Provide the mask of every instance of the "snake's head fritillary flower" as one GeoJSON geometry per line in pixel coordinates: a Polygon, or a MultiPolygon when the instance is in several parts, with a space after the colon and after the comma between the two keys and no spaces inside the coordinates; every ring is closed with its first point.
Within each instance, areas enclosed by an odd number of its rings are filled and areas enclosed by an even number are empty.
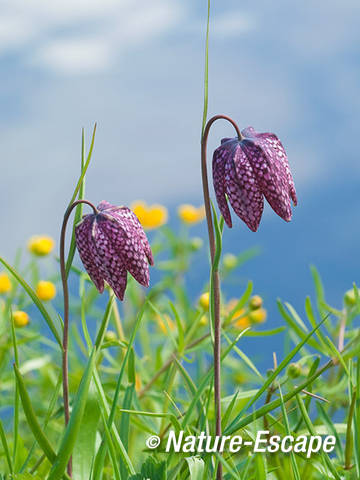
{"type": "Polygon", "coordinates": [[[101,294],[104,289],[104,280],[108,283],[118,298],[123,300],[127,282],[127,271],[143,286],[149,287],[149,263],[153,266],[153,256],[145,233],[136,215],[128,208],[115,206],[103,200],[97,207],[97,213],[85,215],[75,228],[76,244],[82,261],[90,277],[101,294]]]}
{"type": "Polygon", "coordinates": [[[213,175],[214,187],[219,208],[227,225],[231,228],[232,222],[227,198],[237,216],[241,218],[252,231],[257,231],[261,218],[264,205],[264,196],[276,213],[286,221],[290,221],[292,216],[291,201],[296,205],[297,200],[294,183],[284,147],[276,135],[271,133],[257,133],[251,126],[242,131],[240,138],[226,138],[221,141],[221,145],[215,151],[213,157],[213,175]]]}

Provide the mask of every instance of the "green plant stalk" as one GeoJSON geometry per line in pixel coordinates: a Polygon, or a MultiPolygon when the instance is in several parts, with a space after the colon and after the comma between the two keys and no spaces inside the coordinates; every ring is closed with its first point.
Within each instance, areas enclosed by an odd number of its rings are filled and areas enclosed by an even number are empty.
{"type": "Polygon", "coordinates": [[[352,426],[356,402],[356,389],[352,392],[351,402],[348,415],[347,424],[346,436],[345,451],[345,464],[344,466],[345,470],[349,470],[352,468],[351,461],[353,449],[353,445],[352,426]]]}
{"type": "MultiPolygon", "coordinates": [[[[239,128],[231,118],[224,115],[216,115],[206,123],[201,143],[201,163],[203,192],[208,232],[211,262],[211,280],[210,278],[211,289],[210,293],[211,299],[212,321],[214,329],[214,344],[213,348],[214,362],[214,387],[215,409],[215,431],[216,435],[221,436],[221,331],[220,308],[220,281],[219,266],[221,251],[221,237],[218,224],[215,232],[212,215],[207,170],[207,142],[211,126],[217,119],[225,119],[233,125],[239,138],[241,138],[241,134],[239,128]],[[215,233],[217,237],[217,245],[215,239],[215,233]]],[[[222,465],[220,462],[217,473],[217,480],[222,480],[222,465]]]]}
{"type": "MultiPolygon", "coordinates": [[[[69,294],[67,281],[68,277],[66,269],[65,256],[65,237],[67,224],[71,213],[79,204],[87,204],[92,208],[95,214],[97,214],[97,208],[91,203],[84,199],[73,202],[68,208],[65,213],[61,230],[60,243],[60,270],[62,283],[64,303],[64,322],[62,348],[62,362],[63,384],[64,415],[65,419],[65,426],[67,426],[70,418],[69,403],[68,369],[68,345],[69,323],[69,294]]],[[[72,473],[71,458],[68,467],[68,473],[70,477],[72,473]]]]}

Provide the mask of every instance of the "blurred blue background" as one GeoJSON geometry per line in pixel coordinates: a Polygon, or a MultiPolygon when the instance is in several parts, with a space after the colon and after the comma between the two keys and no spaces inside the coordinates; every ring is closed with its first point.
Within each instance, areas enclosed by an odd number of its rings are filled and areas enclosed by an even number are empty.
{"type": "MultiPolygon", "coordinates": [[[[0,151],[1,167],[0,184],[2,229],[1,254],[11,261],[17,248],[32,234],[45,233],[58,238],[61,219],[79,173],[81,127],[85,127],[88,139],[95,120],[98,127],[93,159],[87,178],[87,197],[95,202],[105,199],[116,204],[127,204],[138,198],[167,205],[174,225],[177,205],[181,203],[202,203],[199,155],[202,108],[206,1],[174,0],[55,0],[46,3],[39,0],[0,1],[0,151]]],[[[240,274],[238,287],[230,287],[229,295],[239,295],[247,278],[254,280],[256,292],[264,296],[269,313],[268,327],[282,324],[274,302],[277,297],[291,301],[302,314],[305,295],[313,293],[309,265],[316,264],[323,278],[329,302],[341,307],[343,292],[359,279],[360,266],[359,183],[360,166],[358,140],[360,136],[360,31],[358,27],[360,4],[357,0],[324,0],[295,3],[283,0],[258,2],[221,0],[212,2],[210,33],[209,94],[209,115],[223,113],[232,116],[242,127],[253,125],[257,131],[275,131],[286,146],[300,201],[291,223],[287,225],[267,207],[258,233],[251,232],[237,219],[233,229],[225,232],[225,250],[235,253],[255,245],[261,246],[263,253],[244,267],[240,274]]],[[[222,136],[232,135],[232,128],[219,122],[212,130],[209,149],[215,148],[222,136]]],[[[208,271],[195,273],[194,297],[198,296],[199,280],[206,281],[208,271]]]]}

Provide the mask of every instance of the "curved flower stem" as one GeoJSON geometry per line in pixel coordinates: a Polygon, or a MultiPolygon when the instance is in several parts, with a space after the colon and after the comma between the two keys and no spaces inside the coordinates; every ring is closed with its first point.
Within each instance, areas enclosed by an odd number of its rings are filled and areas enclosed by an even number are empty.
{"type": "MultiPolygon", "coordinates": [[[[220,310],[220,276],[217,267],[213,272],[213,281],[214,315],[214,344],[213,348],[214,364],[214,397],[215,401],[216,429],[216,435],[220,436],[222,432],[221,423],[221,333],[220,310]]],[[[231,123],[234,127],[239,138],[243,138],[236,123],[230,117],[223,115],[216,115],[207,122],[205,127],[201,142],[201,158],[202,176],[203,192],[206,215],[208,231],[211,260],[213,266],[216,248],[215,237],[211,208],[208,179],[207,170],[207,142],[210,129],[213,123],[219,119],[223,119],[231,123]]],[[[222,466],[219,462],[217,473],[217,480],[222,480],[222,466]]]]}
{"type": "MultiPolygon", "coordinates": [[[[65,213],[61,230],[60,243],[60,268],[62,283],[64,302],[64,320],[63,337],[62,364],[63,394],[64,408],[65,426],[68,424],[70,416],[69,409],[69,399],[68,376],[68,343],[69,321],[69,297],[65,259],[65,237],[67,222],[72,211],[78,204],[83,203],[89,205],[93,209],[95,214],[98,212],[95,206],[87,200],[77,200],[68,207],[65,213]]],[[[72,465],[70,459],[67,470],[70,477],[72,474],[72,465]]]]}

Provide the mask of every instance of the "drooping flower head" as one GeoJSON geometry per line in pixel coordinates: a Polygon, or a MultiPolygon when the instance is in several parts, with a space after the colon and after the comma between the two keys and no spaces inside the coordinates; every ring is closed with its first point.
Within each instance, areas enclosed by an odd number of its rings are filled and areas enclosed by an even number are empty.
{"type": "Polygon", "coordinates": [[[257,133],[251,126],[242,131],[240,138],[226,138],[221,141],[221,145],[215,151],[213,157],[213,175],[214,187],[219,208],[227,225],[231,228],[232,222],[227,198],[235,212],[247,225],[253,231],[257,231],[261,218],[264,205],[264,196],[276,213],[286,221],[290,221],[292,216],[291,201],[296,205],[297,199],[293,180],[286,153],[282,144],[276,135],[271,133],[257,133]]]}
{"type": "Polygon", "coordinates": [[[127,271],[143,286],[149,287],[149,263],[153,266],[153,258],[150,246],[144,231],[137,217],[129,208],[114,206],[103,200],[97,207],[97,213],[85,215],[75,228],[76,244],[82,261],[90,277],[101,294],[104,289],[104,280],[108,283],[118,298],[123,300],[127,282],[127,271]]]}

